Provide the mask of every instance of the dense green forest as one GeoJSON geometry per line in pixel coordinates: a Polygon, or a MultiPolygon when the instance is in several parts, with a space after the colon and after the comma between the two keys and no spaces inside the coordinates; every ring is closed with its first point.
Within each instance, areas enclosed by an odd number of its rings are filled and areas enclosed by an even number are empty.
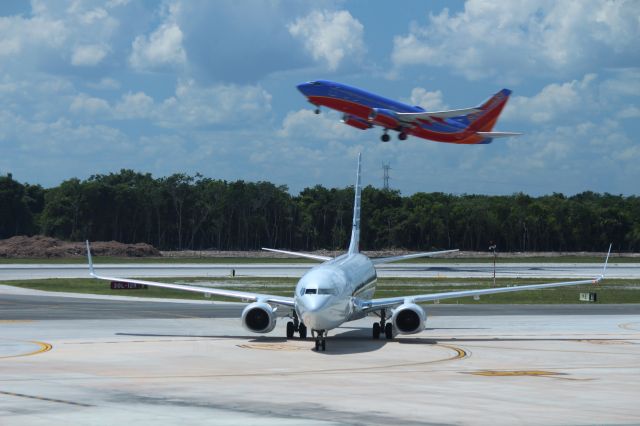
{"type": "MultiPolygon", "coordinates": [[[[186,249],[253,250],[264,246],[302,250],[341,249],[347,246],[352,216],[353,188],[329,189],[319,186],[304,189],[299,195],[291,195],[286,186],[277,186],[267,182],[230,182],[180,174],[159,178],[129,170],[94,176],[86,180],[70,179],[48,189],[15,181],[10,175],[0,177],[0,239],[18,235],[43,234],[67,240],[115,240],[127,243],[147,242],[161,249],[186,249]]],[[[439,193],[419,193],[402,197],[398,191],[377,189],[370,186],[363,189],[362,249],[398,248],[421,250],[456,248],[464,250],[485,250],[493,240],[501,251],[603,251],[611,240],[618,251],[640,251],[640,197],[586,192],[570,197],[559,194],[533,197],[520,193],[508,196],[458,195],[439,193]]]]}

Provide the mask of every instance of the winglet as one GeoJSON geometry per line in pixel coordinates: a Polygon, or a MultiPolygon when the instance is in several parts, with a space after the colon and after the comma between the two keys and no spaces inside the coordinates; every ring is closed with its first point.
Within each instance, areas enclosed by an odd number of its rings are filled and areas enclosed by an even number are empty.
{"type": "Polygon", "coordinates": [[[598,281],[604,279],[611,251],[612,247],[612,243],[611,242],[608,251],[603,268],[602,273],[600,276],[598,281]]]}
{"type": "Polygon", "coordinates": [[[88,240],[86,240],[86,246],[88,262],[89,270],[89,274],[90,276],[94,276],[94,270],[91,252],[90,249],[90,245],[88,240]]]}
{"type": "Polygon", "coordinates": [[[361,153],[358,153],[358,159],[357,172],[355,189],[354,210],[353,215],[352,232],[348,253],[351,254],[359,253],[360,225],[361,199],[361,153]]]}

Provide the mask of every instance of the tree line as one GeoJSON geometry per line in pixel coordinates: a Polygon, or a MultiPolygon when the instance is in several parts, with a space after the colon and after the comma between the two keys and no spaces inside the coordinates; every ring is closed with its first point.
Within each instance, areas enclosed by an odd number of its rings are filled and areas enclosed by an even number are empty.
{"type": "MultiPolygon", "coordinates": [[[[194,249],[255,250],[265,247],[286,248],[297,250],[345,249],[350,235],[353,203],[353,188],[326,188],[319,185],[305,189],[297,195],[291,195],[286,186],[277,186],[268,182],[223,181],[197,175],[177,174],[156,179],[149,173],[122,170],[118,173],[95,175],[86,180],[68,179],[52,189],[18,182],[9,175],[0,177],[0,239],[21,235],[42,234],[66,240],[115,240],[126,243],[146,242],[164,250],[194,249]]],[[[394,190],[383,190],[368,186],[363,189],[361,248],[367,250],[394,248],[417,250],[458,248],[462,250],[487,250],[490,243],[496,243],[499,251],[603,251],[612,240],[617,251],[640,251],[640,197],[585,192],[568,197],[558,193],[536,197],[520,193],[506,196],[456,195],[441,193],[416,193],[407,197],[394,190]]]]}

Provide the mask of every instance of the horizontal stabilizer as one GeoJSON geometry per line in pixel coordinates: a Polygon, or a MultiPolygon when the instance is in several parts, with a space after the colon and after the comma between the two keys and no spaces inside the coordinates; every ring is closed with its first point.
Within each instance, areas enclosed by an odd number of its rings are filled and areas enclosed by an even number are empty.
{"type": "Polygon", "coordinates": [[[266,248],[262,248],[262,250],[278,253],[294,256],[312,259],[322,261],[327,261],[332,259],[332,257],[317,255],[312,255],[314,254],[296,252],[266,248]]]}
{"type": "Polygon", "coordinates": [[[487,138],[497,138],[516,137],[521,135],[524,133],[516,132],[476,132],[476,134],[482,137],[487,138]]]}
{"type": "Polygon", "coordinates": [[[457,249],[453,249],[455,250],[450,250],[430,252],[417,253],[406,255],[402,255],[390,257],[380,258],[376,258],[370,259],[374,265],[394,262],[412,259],[426,257],[430,257],[445,254],[451,253],[460,251],[457,249]]]}

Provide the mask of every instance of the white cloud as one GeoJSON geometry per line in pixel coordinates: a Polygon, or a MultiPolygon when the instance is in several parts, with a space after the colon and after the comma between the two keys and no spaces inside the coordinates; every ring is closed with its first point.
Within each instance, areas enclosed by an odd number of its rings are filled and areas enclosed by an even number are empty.
{"type": "Polygon", "coordinates": [[[89,96],[85,94],[78,94],[73,100],[70,106],[70,111],[74,113],[89,114],[110,114],[110,107],[107,101],[103,99],[89,96]]]}
{"type": "Polygon", "coordinates": [[[640,118],[640,110],[637,106],[631,105],[623,109],[618,113],[618,117],[624,119],[636,118],[640,118]]]}
{"type": "Polygon", "coordinates": [[[180,65],[186,62],[186,53],[182,45],[183,39],[183,34],[179,26],[175,23],[164,23],[148,37],[144,36],[137,36],[132,45],[132,51],[129,60],[133,68],[138,69],[146,69],[171,65],[180,65]]]}
{"type": "Polygon", "coordinates": [[[577,114],[581,116],[598,106],[594,94],[597,90],[596,81],[598,77],[594,74],[586,74],[582,80],[575,80],[561,84],[555,83],[547,85],[538,93],[532,97],[516,96],[511,98],[505,109],[503,118],[528,121],[538,124],[552,121],[565,119],[567,114],[577,114]]]}
{"type": "Polygon", "coordinates": [[[287,138],[322,139],[342,139],[347,138],[352,139],[364,131],[348,126],[340,121],[340,117],[336,112],[331,112],[320,114],[315,114],[312,110],[306,109],[289,112],[284,119],[281,128],[278,132],[278,136],[287,138]]]}
{"type": "Polygon", "coordinates": [[[596,63],[606,66],[620,66],[626,64],[636,64],[640,56],[635,41],[640,38],[640,3],[632,0],[602,2],[597,0],[546,2],[497,2],[490,0],[468,0],[461,12],[451,14],[447,8],[437,15],[429,14],[426,26],[412,25],[408,34],[395,36],[392,60],[397,69],[409,65],[446,66],[470,79],[497,76],[521,79],[526,75],[554,74],[559,70],[585,71],[592,69],[596,63]]]}
{"type": "Polygon", "coordinates": [[[306,50],[317,61],[322,61],[326,62],[328,69],[333,71],[337,69],[343,60],[347,58],[360,58],[365,50],[363,39],[364,26],[347,11],[314,11],[302,18],[298,18],[295,22],[288,25],[288,30],[293,37],[302,40],[306,50]]]}
{"type": "Polygon", "coordinates": [[[119,89],[121,85],[120,82],[112,78],[106,77],[99,80],[101,81],[87,83],[87,86],[95,89],[104,90],[114,90],[119,89]]]}
{"type": "Polygon", "coordinates": [[[36,16],[32,18],[24,18],[21,16],[0,17],[0,57],[21,54],[25,49],[37,46],[42,46],[48,48],[60,48],[66,40],[69,32],[61,20],[52,20],[36,16]]]}
{"type": "Polygon", "coordinates": [[[429,111],[435,111],[444,110],[449,107],[443,102],[443,95],[440,90],[432,91],[427,91],[425,88],[417,87],[411,90],[410,102],[414,105],[420,106],[429,111]]]}
{"type": "Polygon", "coordinates": [[[123,95],[121,101],[116,104],[115,109],[116,117],[122,119],[131,119],[146,118],[152,116],[154,112],[154,99],[142,92],[130,93],[123,95]]]}
{"type": "Polygon", "coordinates": [[[226,85],[222,84],[204,87],[198,85],[192,80],[180,82],[176,88],[175,95],[165,100],[158,106],[157,119],[159,124],[166,127],[201,126],[224,123],[246,123],[257,122],[271,112],[271,95],[265,90],[259,86],[249,85],[226,85]]]}
{"type": "Polygon", "coordinates": [[[72,65],[81,66],[94,66],[100,63],[108,53],[108,49],[106,46],[98,44],[93,44],[91,45],[84,45],[78,46],[74,49],[71,60],[72,65]]]}

